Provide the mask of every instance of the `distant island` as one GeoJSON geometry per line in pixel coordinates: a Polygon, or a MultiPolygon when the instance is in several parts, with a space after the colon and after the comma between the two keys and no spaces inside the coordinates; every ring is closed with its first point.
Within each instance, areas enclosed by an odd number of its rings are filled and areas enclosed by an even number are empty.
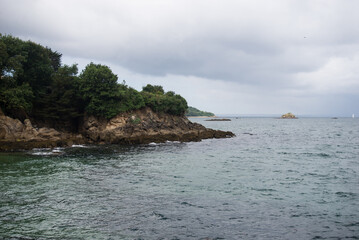
{"type": "Polygon", "coordinates": [[[284,119],[297,119],[297,117],[293,114],[289,112],[289,113],[284,114],[279,118],[284,119]]]}
{"type": "Polygon", "coordinates": [[[221,118],[223,119],[217,118],[213,118],[215,119],[209,119],[204,121],[231,121],[231,119],[221,118]]]}
{"type": "Polygon", "coordinates": [[[188,117],[196,117],[200,116],[209,117],[214,117],[215,115],[214,113],[202,111],[196,108],[189,106],[187,110],[185,115],[188,117]]]}
{"type": "MultiPolygon", "coordinates": [[[[79,75],[76,63],[70,66],[61,64],[62,54],[49,48],[30,41],[24,41],[13,36],[0,34],[0,151],[12,151],[16,150],[49,147],[70,146],[74,144],[144,144],[152,142],[180,141],[184,142],[212,138],[223,138],[235,136],[232,132],[209,129],[197,123],[190,122],[184,114],[193,113],[192,108],[188,108],[187,101],[181,96],[172,91],[164,91],[162,86],[148,84],[139,91],[129,86],[125,82],[119,83],[117,75],[113,73],[109,67],[101,64],[89,63],[79,75]]],[[[196,109],[200,114],[212,117],[213,113],[204,113],[196,109]]]]}

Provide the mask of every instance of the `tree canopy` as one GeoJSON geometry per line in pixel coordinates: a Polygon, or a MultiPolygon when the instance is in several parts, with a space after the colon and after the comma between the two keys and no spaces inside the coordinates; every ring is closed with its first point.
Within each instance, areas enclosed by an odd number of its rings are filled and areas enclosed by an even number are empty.
{"type": "Polygon", "coordinates": [[[144,99],[145,105],[151,108],[155,111],[168,113],[174,115],[184,115],[188,107],[185,99],[172,91],[165,93],[162,86],[154,86],[149,84],[143,88],[141,93],[144,99]]]}
{"type": "Polygon", "coordinates": [[[111,118],[120,113],[142,108],[146,106],[157,112],[162,112],[175,115],[184,115],[188,107],[185,99],[171,91],[165,92],[162,86],[147,84],[140,92],[122,83],[118,83],[118,78],[108,66],[92,63],[88,64],[84,70],[78,75],[78,69],[76,64],[70,66],[61,64],[61,58],[62,54],[30,41],[24,41],[12,35],[0,35],[0,107],[6,115],[24,120],[29,117],[38,122],[62,123],[66,125],[75,125],[85,113],[106,118],[111,118]]]}

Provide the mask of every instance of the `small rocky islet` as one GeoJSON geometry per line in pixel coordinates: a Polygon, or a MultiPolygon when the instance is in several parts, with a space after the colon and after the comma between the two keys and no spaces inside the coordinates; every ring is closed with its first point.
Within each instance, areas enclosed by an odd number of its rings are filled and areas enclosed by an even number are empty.
{"type": "Polygon", "coordinates": [[[289,112],[289,113],[284,114],[279,118],[282,119],[297,119],[297,117],[293,114],[289,112]]]}

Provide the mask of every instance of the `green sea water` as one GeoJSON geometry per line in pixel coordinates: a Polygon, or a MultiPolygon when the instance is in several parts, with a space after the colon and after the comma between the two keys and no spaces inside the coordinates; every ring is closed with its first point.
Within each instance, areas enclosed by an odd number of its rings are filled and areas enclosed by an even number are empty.
{"type": "Polygon", "coordinates": [[[70,148],[38,149],[22,152],[0,154],[0,239],[331,239],[359,239],[359,119],[306,118],[291,120],[268,118],[232,118],[231,122],[207,122],[202,119],[190,119],[211,128],[232,131],[236,134],[235,138],[206,140],[199,142],[186,143],[172,142],[133,146],[107,145],[103,146],[79,145],[70,148]]]}

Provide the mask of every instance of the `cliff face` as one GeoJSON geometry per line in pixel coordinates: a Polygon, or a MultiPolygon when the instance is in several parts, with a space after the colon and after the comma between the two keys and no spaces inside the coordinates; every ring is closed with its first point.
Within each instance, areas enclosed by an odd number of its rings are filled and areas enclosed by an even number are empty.
{"type": "Polygon", "coordinates": [[[0,115],[0,151],[7,151],[23,149],[41,148],[46,147],[67,146],[71,145],[75,143],[84,143],[82,135],[72,133],[60,132],[52,128],[37,128],[33,127],[30,120],[26,119],[23,123],[17,119],[13,119],[4,115],[0,115]]]}
{"type": "Polygon", "coordinates": [[[191,141],[198,141],[209,138],[220,138],[233,137],[234,133],[208,129],[199,124],[190,122],[186,117],[175,116],[166,114],[156,113],[147,107],[143,109],[121,114],[109,120],[98,118],[91,116],[86,116],[83,121],[78,134],[58,131],[52,128],[35,128],[27,118],[23,124],[21,121],[5,116],[0,112],[0,150],[7,151],[22,149],[30,149],[38,147],[45,147],[68,146],[73,144],[92,143],[123,144],[137,144],[154,142],[175,141],[180,141],[184,142],[191,141]]]}
{"type": "Polygon", "coordinates": [[[155,113],[148,107],[128,113],[120,114],[109,120],[96,118],[92,116],[88,117],[85,117],[83,126],[81,132],[86,139],[91,142],[130,144],[134,144],[156,142],[163,142],[167,140],[174,141],[181,141],[185,142],[190,141],[200,141],[200,139],[233,137],[234,133],[208,129],[199,124],[190,122],[186,117],[176,116],[167,114],[155,113]]]}

